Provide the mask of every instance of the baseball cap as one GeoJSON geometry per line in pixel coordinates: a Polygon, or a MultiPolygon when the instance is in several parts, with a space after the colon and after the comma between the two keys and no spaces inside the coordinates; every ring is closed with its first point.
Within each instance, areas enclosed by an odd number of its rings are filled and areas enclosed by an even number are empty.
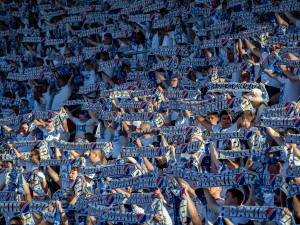
{"type": "Polygon", "coordinates": [[[279,158],[281,157],[275,156],[271,157],[270,157],[267,163],[268,164],[276,163],[278,162],[282,162],[284,161],[279,158]]]}

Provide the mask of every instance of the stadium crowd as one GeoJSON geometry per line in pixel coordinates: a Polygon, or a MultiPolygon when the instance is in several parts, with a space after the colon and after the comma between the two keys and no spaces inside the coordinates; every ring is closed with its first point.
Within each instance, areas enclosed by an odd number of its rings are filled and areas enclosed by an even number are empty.
{"type": "Polygon", "coordinates": [[[0,224],[23,225],[93,225],[131,224],[154,225],[242,225],[300,224],[300,2],[296,0],[43,0],[0,0],[0,105],[0,224]]]}

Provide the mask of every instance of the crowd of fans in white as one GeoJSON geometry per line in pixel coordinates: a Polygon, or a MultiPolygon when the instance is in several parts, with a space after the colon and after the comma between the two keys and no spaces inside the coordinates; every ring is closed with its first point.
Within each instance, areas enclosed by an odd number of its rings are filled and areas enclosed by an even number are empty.
{"type": "Polygon", "coordinates": [[[169,225],[236,224],[300,224],[300,61],[300,2],[296,0],[96,0],[0,0],[0,71],[1,77],[0,108],[0,224],[30,225],[63,224],[91,225],[164,224],[169,225]]]}

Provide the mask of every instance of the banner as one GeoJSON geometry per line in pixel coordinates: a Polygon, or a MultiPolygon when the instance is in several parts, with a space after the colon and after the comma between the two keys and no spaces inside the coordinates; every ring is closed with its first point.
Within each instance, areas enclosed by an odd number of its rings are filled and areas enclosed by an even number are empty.
{"type": "Polygon", "coordinates": [[[66,142],[62,140],[58,140],[54,139],[53,141],[55,147],[65,151],[76,150],[101,150],[105,151],[110,149],[111,147],[111,143],[109,142],[90,142],[92,143],[82,142],[77,143],[75,142],[66,142]]]}
{"type": "Polygon", "coordinates": [[[260,221],[263,220],[273,221],[281,225],[293,225],[295,224],[292,216],[288,215],[284,210],[284,208],[278,207],[262,206],[256,207],[258,206],[222,206],[220,216],[221,214],[221,217],[232,219],[230,218],[237,218],[252,219],[260,221]]]}
{"type": "Polygon", "coordinates": [[[170,150],[171,151],[169,146],[165,147],[147,147],[141,146],[143,147],[124,147],[121,152],[121,156],[124,157],[146,157],[150,158],[166,156],[171,154],[170,150]]]}
{"type": "Polygon", "coordinates": [[[101,178],[109,177],[114,178],[122,177],[135,176],[139,175],[140,171],[137,169],[136,165],[132,164],[128,164],[126,165],[108,165],[100,167],[80,167],[79,169],[79,173],[82,175],[95,174],[96,172],[96,176],[98,179],[101,178]]]}
{"type": "Polygon", "coordinates": [[[287,134],[286,138],[285,139],[285,143],[290,144],[300,144],[300,134],[287,134]]]}

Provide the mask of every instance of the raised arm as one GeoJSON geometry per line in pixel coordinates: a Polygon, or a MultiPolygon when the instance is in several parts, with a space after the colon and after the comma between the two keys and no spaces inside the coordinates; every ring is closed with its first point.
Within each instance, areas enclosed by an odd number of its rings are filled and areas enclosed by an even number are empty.
{"type": "Polygon", "coordinates": [[[263,51],[262,51],[253,45],[249,40],[245,39],[244,40],[244,41],[246,45],[250,51],[261,59],[263,59],[262,56],[263,51]]]}
{"type": "Polygon", "coordinates": [[[243,47],[242,41],[240,38],[238,41],[238,48],[241,54],[243,59],[245,60],[249,60],[250,59],[247,53],[243,47]]]}
{"type": "Polygon", "coordinates": [[[206,127],[209,131],[213,131],[212,128],[212,124],[207,121],[203,116],[197,116],[196,119],[200,122],[202,126],[206,127]]]}
{"type": "Polygon", "coordinates": [[[29,44],[26,44],[27,49],[31,52],[34,57],[38,57],[37,56],[36,50],[35,52],[29,44]]]}
{"type": "Polygon", "coordinates": [[[105,80],[109,83],[112,88],[116,87],[115,86],[115,85],[111,77],[108,76],[105,72],[101,71],[102,74],[105,80]]]}
{"type": "Polygon", "coordinates": [[[208,190],[209,189],[204,189],[205,198],[206,198],[208,205],[213,211],[216,215],[219,215],[220,214],[219,210],[219,206],[216,202],[216,201],[211,195],[208,190]]]}
{"type": "Polygon", "coordinates": [[[71,121],[72,120],[73,122],[73,118],[74,118],[72,114],[68,108],[63,108],[68,115],[71,121]]]}
{"type": "Polygon", "coordinates": [[[74,78],[74,74],[72,72],[71,76],[68,81],[68,87],[72,87],[74,78]]]}
{"type": "Polygon", "coordinates": [[[62,181],[59,175],[49,166],[46,167],[48,172],[53,180],[61,187],[62,185],[62,181]]]}
{"type": "Polygon", "coordinates": [[[297,19],[289,12],[284,12],[285,16],[295,25],[297,25],[297,19]]]}
{"type": "Polygon", "coordinates": [[[284,65],[280,65],[282,66],[279,66],[282,71],[290,80],[299,81],[300,81],[300,76],[295,74],[289,70],[288,71],[288,67],[284,65]]]}
{"type": "Polygon", "coordinates": [[[277,73],[275,73],[271,70],[264,69],[264,72],[270,77],[274,79],[278,80],[278,76],[279,77],[277,73]]]}
{"type": "Polygon", "coordinates": [[[270,127],[266,127],[266,129],[267,131],[274,140],[279,146],[281,146],[284,140],[283,139],[279,133],[274,130],[274,129],[270,127]]]}
{"type": "Polygon", "coordinates": [[[41,131],[43,131],[44,127],[42,123],[39,121],[35,119],[34,118],[34,122],[41,131]]]}
{"type": "Polygon", "coordinates": [[[155,73],[157,77],[162,83],[167,90],[169,86],[165,78],[157,71],[155,71],[155,73]]]}
{"type": "Polygon", "coordinates": [[[274,13],[277,20],[279,24],[285,25],[288,26],[289,24],[284,20],[283,19],[279,14],[280,13],[276,12],[274,13]]]}
{"type": "Polygon", "coordinates": [[[10,134],[14,136],[15,138],[17,134],[12,128],[11,128],[5,125],[1,126],[10,134]]]}

